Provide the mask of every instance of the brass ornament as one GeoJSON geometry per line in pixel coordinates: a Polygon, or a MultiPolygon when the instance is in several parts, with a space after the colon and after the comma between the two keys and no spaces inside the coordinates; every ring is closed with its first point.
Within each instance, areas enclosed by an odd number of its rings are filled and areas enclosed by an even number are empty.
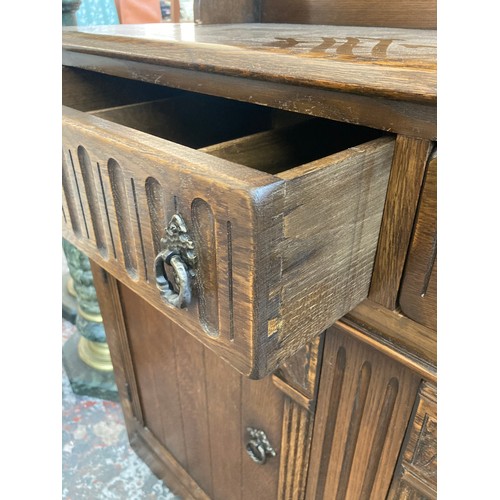
{"type": "Polygon", "coordinates": [[[259,429],[249,427],[246,429],[250,437],[249,437],[246,444],[246,450],[250,458],[257,464],[262,465],[267,461],[268,456],[276,457],[276,451],[272,447],[264,431],[259,429]]]}
{"type": "Polygon", "coordinates": [[[113,371],[113,366],[111,360],[108,344],[105,342],[95,342],[81,336],[78,343],[78,352],[80,359],[93,369],[104,372],[109,372],[113,371]]]}
{"type": "Polygon", "coordinates": [[[165,235],[160,241],[160,251],[155,260],[155,268],[156,284],[163,299],[172,306],[179,308],[183,308],[190,304],[191,300],[191,282],[195,275],[195,269],[197,262],[194,243],[187,230],[187,226],[180,214],[174,214],[165,230],[165,235]],[[169,272],[173,275],[173,281],[168,277],[169,272]]]}

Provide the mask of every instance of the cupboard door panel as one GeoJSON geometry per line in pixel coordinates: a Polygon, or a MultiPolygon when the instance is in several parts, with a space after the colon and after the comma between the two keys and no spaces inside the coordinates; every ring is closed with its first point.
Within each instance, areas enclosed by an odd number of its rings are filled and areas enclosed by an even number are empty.
{"type": "Polygon", "coordinates": [[[258,381],[251,380],[241,375],[125,286],[119,283],[121,302],[145,426],[195,481],[208,497],[216,499],[250,499],[275,500],[278,494],[281,452],[281,442],[285,397],[269,377],[258,381]],[[247,427],[263,430],[277,454],[262,465],[253,462],[245,449],[249,437],[247,427]]]}
{"type": "Polygon", "coordinates": [[[356,340],[343,331],[342,324],[338,324],[325,335],[325,347],[319,391],[315,431],[313,441],[310,480],[307,492],[307,499],[357,499],[384,498],[388,490],[420,380],[414,373],[370,347],[356,340]]]}

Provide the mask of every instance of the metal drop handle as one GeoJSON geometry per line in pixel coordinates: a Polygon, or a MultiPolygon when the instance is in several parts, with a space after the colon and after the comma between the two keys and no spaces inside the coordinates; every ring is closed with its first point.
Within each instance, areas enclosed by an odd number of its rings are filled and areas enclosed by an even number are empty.
{"type": "Polygon", "coordinates": [[[276,456],[276,451],[272,447],[264,431],[249,427],[246,429],[250,436],[246,444],[246,450],[250,458],[256,463],[260,465],[265,464],[268,456],[276,456]]]}
{"type": "Polygon", "coordinates": [[[194,243],[187,231],[186,225],[180,214],[175,214],[170,221],[165,231],[165,234],[160,243],[160,251],[157,256],[154,263],[154,269],[157,287],[160,291],[162,298],[171,305],[178,308],[183,308],[190,304],[192,296],[191,285],[192,279],[195,275],[196,255],[194,251],[194,243]],[[172,283],[168,276],[168,271],[172,274],[174,283],[172,283]]]}
{"type": "Polygon", "coordinates": [[[187,265],[183,261],[180,255],[171,251],[165,251],[159,253],[155,260],[155,270],[157,287],[160,291],[163,298],[170,304],[178,308],[183,308],[191,302],[191,281],[187,265]],[[167,266],[171,266],[174,275],[175,287],[170,281],[167,275],[167,266]]]}

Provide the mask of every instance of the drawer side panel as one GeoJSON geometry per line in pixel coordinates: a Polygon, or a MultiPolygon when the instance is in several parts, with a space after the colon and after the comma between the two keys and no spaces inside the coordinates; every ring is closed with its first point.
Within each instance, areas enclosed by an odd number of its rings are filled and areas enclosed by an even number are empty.
{"type": "Polygon", "coordinates": [[[281,302],[280,346],[286,346],[278,352],[275,364],[279,364],[313,337],[323,331],[367,297],[371,278],[394,147],[394,138],[384,137],[350,149],[329,158],[319,160],[324,164],[319,168],[314,163],[286,173],[287,180],[284,213],[284,235],[281,248],[283,278],[280,286],[281,302]]]}

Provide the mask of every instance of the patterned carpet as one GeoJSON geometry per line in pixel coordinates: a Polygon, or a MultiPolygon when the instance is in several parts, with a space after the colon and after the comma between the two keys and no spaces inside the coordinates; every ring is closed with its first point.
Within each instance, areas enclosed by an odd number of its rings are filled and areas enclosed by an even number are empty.
{"type": "MultiPolygon", "coordinates": [[[[63,434],[62,443],[62,482],[63,500],[99,500],[103,499],[122,500],[178,500],[150,470],[129,446],[120,405],[117,403],[84,396],[78,396],[73,393],[68,379],[63,369],[62,384],[63,400],[62,430],[63,434]]],[[[75,331],[75,325],[63,319],[62,324],[63,344],[75,331]]]]}

